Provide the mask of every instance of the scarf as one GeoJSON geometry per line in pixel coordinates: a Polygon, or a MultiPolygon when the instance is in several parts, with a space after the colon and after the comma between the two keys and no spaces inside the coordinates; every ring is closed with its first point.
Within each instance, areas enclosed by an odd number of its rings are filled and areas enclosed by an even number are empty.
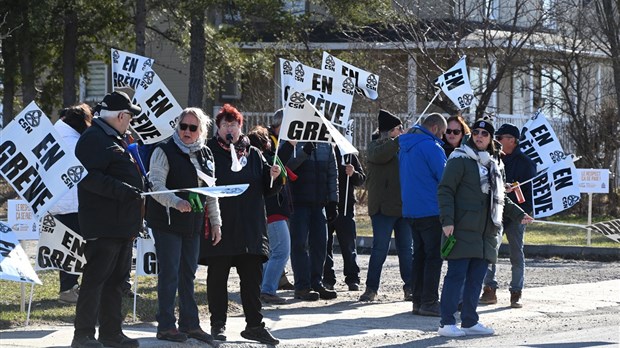
{"type": "Polygon", "coordinates": [[[456,158],[460,157],[469,158],[476,161],[479,169],[480,177],[480,186],[482,193],[490,195],[490,209],[492,222],[498,228],[502,226],[502,218],[504,206],[505,192],[504,183],[502,174],[503,163],[497,159],[493,157],[486,151],[478,151],[465,144],[460,147],[455,149],[449,158],[456,158]]]}
{"type": "Polygon", "coordinates": [[[202,138],[199,137],[195,142],[191,144],[187,144],[183,143],[179,135],[178,136],[178,132],[174,132],[173,135],[173,140],[178,147],[183,153],[188,154],[196,152],[200,150],[204,147],[206,146],[206,145],[202,138]]]}

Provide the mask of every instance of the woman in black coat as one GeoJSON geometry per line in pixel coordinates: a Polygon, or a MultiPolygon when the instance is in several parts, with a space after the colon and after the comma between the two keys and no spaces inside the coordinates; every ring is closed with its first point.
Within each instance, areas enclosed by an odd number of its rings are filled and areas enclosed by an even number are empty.
{"type": "Polygon", "coordinates": [[[216,340],[225,340],[225,326],[227,318],[228,298],[227,283],[231,267],[236,267],[241,283],[241,298],[246,321],[246,329],[240,333],[242,337],[268,344],[275,344],[279,343],[264,326],[261,310],[260,289],[262,278],[262,264],[268,259],[269,249],[264,197],[274,194],[281,188],[282,182],[278,179],[270,186],[271,178],[277,179],[280,174],[279,166],[270,166],[257,148],[251,146],[247,137],[240,132],[243,122],[243,116],[236,108],[229,104],[225,104],[216,117],[217,133],[207,144],[213,153],[215,162],[217,186],[249,183],[248,189],[241,195],[219,199],[222,222],[222,241],[214,246],[210,241],[203,240],[201,252],[204,257],[201,261],[208,265],[207,286],[207,294],[211,319],[211,332],[216,340]]]}

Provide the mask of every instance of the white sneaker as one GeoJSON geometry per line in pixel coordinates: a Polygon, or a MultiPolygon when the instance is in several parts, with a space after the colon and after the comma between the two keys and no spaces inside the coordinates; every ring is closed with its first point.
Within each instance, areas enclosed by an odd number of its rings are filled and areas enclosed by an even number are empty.
{"type": "Polygon", "coordinates": [[[486,326],[479,322],[473,326],[468,328],[462,327],[461,328],[462,331],[467,335],[493,335],[495,330],[491,328],[486,326]]]}
{"type": "Polygon", "coordinates": [[[67,304],[73,304],[77,303],[78,298],[79,294],[79,288],[77,284],[70,289],[65,291],[59,292],[59,296],[58,300],[60,303],[67,304]]]}
{"type": "Polygon", "coordinates": [[[439,327],[438,331],[437,331],[440,336],[451,337],[461,337],[466,335],[466,333],[455,325],[444,325],[443,327],[439,327]]]}

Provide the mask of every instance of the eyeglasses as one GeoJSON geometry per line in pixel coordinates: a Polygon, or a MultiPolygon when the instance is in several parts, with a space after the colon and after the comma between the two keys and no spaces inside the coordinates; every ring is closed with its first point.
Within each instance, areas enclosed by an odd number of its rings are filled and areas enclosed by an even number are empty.
{"type": "Polygon", "coordinates": [[[487,131],[485,130],[481,130],[475,129],[472,132],[472,134],[475,136],[481,135],[483,137],[487,137],[491,134],[487,131]]]}
{"type": "Polygon", "coordinates": [[[494,138],[499,141],[500,141],[504,139],[504,138],[508,138],[508,139],[512,138],[516,138],[515,137],[508,135],[498,135],[494,138]]]}
{"type": "Polygon", "coordinates": [[[180,130],[184,131],[188,129],[189,127],[190,132],[195,132],[198,130],[198,126],[197,125],[182,123],[178,126],[180,126],[180,130]]]}
{"type": "Polygon", "coordinates": [[[446,129],[446,134],[452,134],[457,135],[457,136],[461,134],[463,132],[459,129],[448,129],[450,128],[446,129]]]}

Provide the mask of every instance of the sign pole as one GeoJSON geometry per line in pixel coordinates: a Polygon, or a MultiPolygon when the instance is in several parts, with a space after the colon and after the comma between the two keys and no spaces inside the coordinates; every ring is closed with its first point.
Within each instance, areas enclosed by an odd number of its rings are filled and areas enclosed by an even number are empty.
{"type": "MultiPolygon", "coordinates": [[[[592,224],[592,201],[593,193],[588,193],[588,220],[587,224],[590,225],[592,224]]],[[[591,230],[589,227],[587,230],[587,245],[588,247],[591,246],[591,230]]]]}

